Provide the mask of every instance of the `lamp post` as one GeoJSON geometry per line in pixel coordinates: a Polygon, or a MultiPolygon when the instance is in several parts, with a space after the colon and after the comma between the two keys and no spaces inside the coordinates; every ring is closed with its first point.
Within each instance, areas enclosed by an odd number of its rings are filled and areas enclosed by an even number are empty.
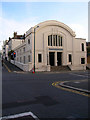
{"type": "Polygon", "coordinates": [[[34,27],[34,73],[35,71],[35,32],[36,28],[40,27],[38,25],[35,29],[34,27]]]}

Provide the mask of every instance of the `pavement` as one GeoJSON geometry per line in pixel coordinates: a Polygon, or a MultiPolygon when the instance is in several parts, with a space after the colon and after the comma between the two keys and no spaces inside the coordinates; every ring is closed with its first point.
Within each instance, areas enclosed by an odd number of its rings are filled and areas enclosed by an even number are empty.
{"type": "Polygon", "coordinates": [[[3,60],[4,64],[4,65],[9,72],[15,72],[13,71],[21,72],[22,70],[18,67],[6,60],[3,60]]]}
{"type": "Polygon", "coordinates": [[[78,81],[80,80],[74,81],[69,81],[61,82],[59,85],[63,87],[67,88],[78,91],[86,93],[86,94],[90,95],[90,91],[88,89],[88,80],[86,79],[87,80],[82,80],[78,81]]]}
{"type": "Polygon", "coordinates": [[[80,81],[71,81],[73,82],[67,81],[69,82],[64,83],[64,85],[70,86],[78,88],[85,90],[88,90],[88,80],[84,80],[80,81]]]}

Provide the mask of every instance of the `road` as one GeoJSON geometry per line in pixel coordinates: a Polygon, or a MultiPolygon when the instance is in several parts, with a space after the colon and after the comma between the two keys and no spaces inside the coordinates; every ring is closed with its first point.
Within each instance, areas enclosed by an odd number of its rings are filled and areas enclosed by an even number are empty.
{"type": "Polygon", "coordinates": [[[52,85],[54,83],[58,81],[71,81],[78,80],[80,81],[88,79],[88,71],[75,72],[71,72],[51,73],[46,72],[42,73],[36,73],[34,74],[26,72],[25,73],[23,72],[20,73],[16,72],[8,72],[8,70],[3,65],[2,72],[2,100],[3,104],[2,105],[3,109],[2,110],[3,116],[18,114],[31,111],[34,115],[35,115],[41,120],[44,118],[50,120],[50,118],[52,118],[56,120],[56,118],[63,118],[67,120],[71,120],[71,118],[74,118],[74,120],[82,118],[88,118],[88,101],[89,97],[82,94],[78,94],[78,93],[62,89],[56,87],[52,85]]]}

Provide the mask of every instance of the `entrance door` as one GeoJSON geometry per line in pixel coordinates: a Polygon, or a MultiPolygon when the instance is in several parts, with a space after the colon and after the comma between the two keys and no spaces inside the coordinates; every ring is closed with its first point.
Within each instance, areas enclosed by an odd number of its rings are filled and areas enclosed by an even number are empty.
{"type": "Polygon", "coordinates": [[[57,52],[57,65],[60,66],[62,65],[62,53],[61,52],[57,52]]]}
{"type": "Polygon", "coordinates": [[[49,52],[49,62],[51,66],[54,66],[54,62],[55,64],[54,59],[54,52],[49,52]]]}

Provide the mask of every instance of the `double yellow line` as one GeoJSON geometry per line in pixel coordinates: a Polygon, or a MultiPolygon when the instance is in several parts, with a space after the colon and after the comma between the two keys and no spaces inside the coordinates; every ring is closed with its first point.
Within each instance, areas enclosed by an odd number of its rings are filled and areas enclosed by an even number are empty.
{"type": "Polygon", "coordinates": [[[63,81],[60,81],[52,83],[52,86],[56,86],[54,87],[67,91],[79,94],[85,96],[90,97],[90,95],[83,92],[82,92],[75,90],[67,88],[65,88],[59,85],[59,83],[61,83],[63,81]]]}
{"type": "Polygon", "coordinates": [[[11,71],[5,63],[3,61],[3,64],[8,71],[8,72],[12,72],[11,71]]]}

